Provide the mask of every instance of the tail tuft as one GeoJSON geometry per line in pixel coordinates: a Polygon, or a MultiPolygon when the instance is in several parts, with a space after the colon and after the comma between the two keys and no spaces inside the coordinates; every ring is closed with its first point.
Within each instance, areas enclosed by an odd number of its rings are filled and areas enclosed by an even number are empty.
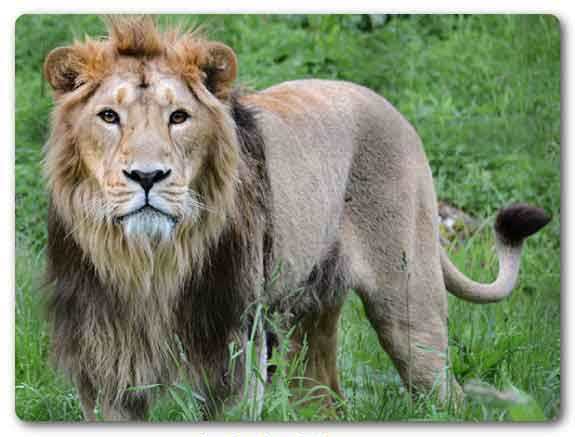
{"type": "Polygon", "coordinates": [[[498,213],[495,224],[495,229],[498,235],[502,238],[505,243],[513,245],[519,243],[524,239],[535,233],[545,226],[552,219],[543,209],[526,204],[517,203],[501,209],[498,213]]]}

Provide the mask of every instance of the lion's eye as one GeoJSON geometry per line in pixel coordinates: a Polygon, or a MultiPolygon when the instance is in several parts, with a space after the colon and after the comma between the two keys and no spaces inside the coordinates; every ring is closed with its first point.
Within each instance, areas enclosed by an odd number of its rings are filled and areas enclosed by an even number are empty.
{"type": "Polygon", "coordinates": [[[186,111],[182,110],[177,110],[173,112],[172,112],[170,116],[170,121],[169,119],[170,124],[180,124],[184,122],[189,118],[189,114],[186,111]]]}
{"type": "Polygon", "coordinates": [[[118,124],[120,120],[119,115],[114,111],[110,109],[106,109],[98,113],[98,116],[105,122],[111,124],[118,124]]]}

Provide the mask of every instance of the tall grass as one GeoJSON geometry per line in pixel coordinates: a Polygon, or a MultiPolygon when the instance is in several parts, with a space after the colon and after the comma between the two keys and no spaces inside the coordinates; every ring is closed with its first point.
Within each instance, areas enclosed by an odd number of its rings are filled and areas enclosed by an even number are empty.
{"type": "MultiPolygon", "coordinates": [[[[560,40],[558,20],[549,16],[393,16],[383,26],[370,29],[360,16],[287,16],[202,16],[183,19],[205,25],[212,36],[234,47],[240,59],[240,82],[257,90],[285,80],[309,77],[348,80],[363,84],[385,95],[418,128],[431,164],[439,196],[487,221],[487,226],[463,245],[450,251],[458,266],[475,280],[490,281],[497,272],[490,225],[496,208],[513,201],[527,201],[544,207],[555,216],[551,224],[527,243],[519,285],[510,298],[496,305],[477,306],[449,297],[450,369],[461,383],[474,382],[512,393],[523,402],[515,403],[475,396],[462,411],[438,406],[431,397],[409,400],[389,359],[380,348],[358,298],[353,293],[346,303],[340,327],[338,363],[344,395],[337,419],[346,421],[407,420],[447,421],[553,420],[560,414],[560,40]]],[[[49,364],[49,341],[41,309],[41,275],[46,234],[45,226],[46,198],[40,173],[41,146],[47,135],[50,98],[41,77],[42,60],[47,51],[85,33],[96,35],[104,33],[98,17],[88,16],[25,15],[17,20],[16,34],[16,413],[26,421],[69,421],[82,420],[75,390],[49,364]]],[[[255,417],[249,396],[226,408],[220,420],[312,421],[334,419],[333,413],[313,401],[299,402],[295,396],[304,364],[301,356],[288,360],[289,332],[271,358],[277,370],[266,390],[262,417],[255,417]]],[[[196,394],[186,383],[167,387],[163,400],[152,410],[151,421],[187,421],[200,419],[196,394]]]]}

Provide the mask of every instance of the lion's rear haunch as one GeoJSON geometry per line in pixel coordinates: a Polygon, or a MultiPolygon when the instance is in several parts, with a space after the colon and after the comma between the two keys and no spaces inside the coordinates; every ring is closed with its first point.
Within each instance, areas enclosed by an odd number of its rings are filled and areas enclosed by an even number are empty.
{"type": "MultiPolygon", "coordinates": [[[[287,82],[255,93],[239,92],[234,83],[238,69],[236,56],[230,48],[193,32],[160,31],[150,17],[111,18],[108,38],[80,42],[51,51],[43,69],[56,97],[51,134],[45,148],[44,168],[50,197],[47,256],[48,278],[53,285],[48,301],[55,360],[75,382],[85,417],[93,421],[97,405],[106,420],[143,419],[158,388],[183,380],[205,399],[208,414],[232,396],[254,397],[248,404],[261,407],[269,345],[290,343],[289,356],[304,354],[303,386],[321,385],[318,393],[342,395],[337,376],[338,320],[347,291],[354,288],[364,304],[367,317],[410,391],[435,391],[442,400],[459,397],[459,385],[448,373],[447,348],[447,290],[472,302],[494,302],[507,296],[517,281],[522,241],[550,221],[541,209],[519,204],[501,210],[495,224],[501,273],[492,285],[472,282],[453,265],[439,244],[437,201],[430,168],[416,131],[387,100],[366,88],[348,82],[309,80],[287,82]],[[279,317],[264,327],[262,309],[278,312],[279,317]],[[265,328],[281,326],[277,342],[265,328]]],[[[255,406],[249,418],[258,418],[255,406]]]]}

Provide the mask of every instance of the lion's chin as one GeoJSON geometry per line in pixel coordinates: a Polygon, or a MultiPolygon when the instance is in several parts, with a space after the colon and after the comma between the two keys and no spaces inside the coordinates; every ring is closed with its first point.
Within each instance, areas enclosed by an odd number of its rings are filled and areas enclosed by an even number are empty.
{"type": "Polygon", "coordinates": [[[128,240],[135,241],[150,240],[156,242],[165,242],[170,240],[175,226],[174,220],[168,216],[159,212],[150,209],[146,209],[138,213],[123,218],[121,223],[123,227],[125,235],[128,240]]]}

